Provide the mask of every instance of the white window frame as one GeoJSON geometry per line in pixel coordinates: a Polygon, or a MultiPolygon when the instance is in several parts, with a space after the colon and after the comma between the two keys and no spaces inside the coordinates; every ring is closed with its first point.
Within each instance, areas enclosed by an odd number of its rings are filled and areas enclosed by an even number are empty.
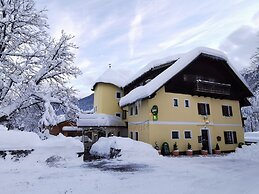
{"type": "Polygon", "coordinates": [[[122,98],[122,92],[120,91],[116,91],[115,94],[115,99],[119,100],[120,99],[122,98]],[[117,98],[117,94],[120,93],[120,98],[117,98]]]}
{"type": "Polygon", "coordinates": [[[190,108],[190,104],[190,100],[188,99],[184,99],[184,107],[186,108],[190,108]],[[188,104],[189,106],[187,107],[185,102],[188,101],[188,104]]]}
{"type": "Polygon", "coordinates": [[[185,130],[183,131],[184,139],[188,139],[186,140],[191,139],[192,139],[192,130],[185,130]],[[186,138],[185,133],[186,132],[190,132],[190,138],[186,138]]]}
{"type": "Polygon", "coordinates": [[[177,107],[175,108],[179,107],[179,99],[177,98],[173,98],[172,103],[173,107],[177,107]],[[174,101],[177,100],[177,106],[175,106],[174,101]]]}
{"type": "Polygon", "coordinates": [[[179,140],[180,138],[180,131],[178,130],[172,130],[171,133],[171,139],[175,140],[179,140]],[[173,138],[172,133],[173,132],[178,132],[178,138],[173,138]]]}

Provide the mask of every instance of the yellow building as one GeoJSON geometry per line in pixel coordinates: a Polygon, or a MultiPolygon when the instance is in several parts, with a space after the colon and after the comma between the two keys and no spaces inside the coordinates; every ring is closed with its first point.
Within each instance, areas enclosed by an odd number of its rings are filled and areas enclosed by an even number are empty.
{"type": "Polygon", "coordinates": [[[173,144],[177,143],[179,150],[184,153],[187,149],[188,142],[191,146],[193,151],[199,151],[205,149],[212,153],[217,143],[222,151],[227,152],[235,150],[239,143],[244,142],[244,135],[242,117],[240,110],[242,106],[250,105],[246,98],[253,95],[241,76],[232,66],[225,55],[218,51],[206,48],[196,48],[190,52],[150,63],[134,77],[126,83],[122,83],[126,78],[120,77],[119,84],[112,79],[108,81],[97,81],[93,88],[95,93],[94,102],[97,113],[102,113],[120,116],[127,123],[128,135],[130,138],[148,143],[154,146],[156,144],[160,147],[166,141],[169,145],[171,151],[173,148],[173,144]],[[116,98],[117,92],[120,93],[120,99],[116,98]]]}

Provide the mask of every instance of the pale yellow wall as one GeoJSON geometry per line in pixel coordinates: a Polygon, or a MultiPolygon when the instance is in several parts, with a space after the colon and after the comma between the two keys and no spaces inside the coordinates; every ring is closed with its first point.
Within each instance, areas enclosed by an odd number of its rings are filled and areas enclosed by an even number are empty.
{"type": "Polygon", "coordinates": [[[220,135],[221,139],[219,143],[221,150],[227,151],[230,150],[234,150],[237,146],[237,144],[225,144],[224,133],[226,130],[236,131],[238,140],[237,142],[244,142],[244,134],[242,126],[239,103],[238,101],[216,99],[208,97],[201,97],[181,94],[165,93],[163,86],[157,93],[155,97],[151,99],[141,101],[139,112],[140,115],[128,116],[129,127],[129,135],[131,131],[139,131],[139,140],[155,145],[156,141],[160,147],[164,141],[168,142],[172,150],[174,142],[177,142],[180,151],[186,151],[188,142],[191,143],[193,150],[201,150],[201,143],[198,143],[198,138],[201,134],[201,129],[205,127],[209,129],[211,140],[211,148],[214,149],[217,142],[216,137],[220,135]],[[197,102],[208,103],[210,106],[210,114],[206,120],[204,116],[198,115],[197,102]],[[224,117],[222,114],[222,105],[232,105],[233,117],[224,117]],[[158,121],[153,121],[150,112],[153,105],[158,105],[158,121]],[[180,140],[173,140],[171,137],[172,130],[178,130],[180,133],[180,140]],[[192,130],[192,139],[188,140],[184,139],[184,130],[192,130]],[[178,98],[179,107],[173,107],[173,98],[178,98]],[[184,107],[184,99],[188,99],[190,103],[190,108],[184,107]],[[144,123],[140,123],[145,121],[150,121],[144,123]],[[141,122],[138,124],[135,122],[141,122]]]}
{"type": "Polygon", "coordinates": [[[114,85],[105,83],[98,83],[95,88],[94,91],[94,106],[97,113],[102,113],[107,114],[114,115],[117,113],[122,113],[122,109],[119,106],[119,99],[116,99],[116,92],[119,91],[122,93],[122,97],[123,95],[122,90],[118,87],[114,85]]]}

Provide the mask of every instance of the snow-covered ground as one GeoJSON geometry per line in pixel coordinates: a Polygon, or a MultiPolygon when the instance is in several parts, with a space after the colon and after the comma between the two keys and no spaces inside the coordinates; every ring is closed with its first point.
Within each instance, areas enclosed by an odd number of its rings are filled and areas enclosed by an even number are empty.
{"type": "Polygon", "coordinates": [[[72,138],[66,138],[62,136],[52,137],[43,141],[33,134],[27,132],[13,131],[7,131],[2,127],[0,127],[0,150],[8,150],[20,148],[25,149],[33,148],[34,150],[27,157],[23,157],[15,161],[9,153],[4,160],[0,156],[0,184],[1,192],[6,194],[13,193],[79,193],[139,193],[144,194],[161,193],[202,194],[200,193],[220,194],[253,194],[258,193],[259,159],[259,145],[254,145],[240,149],[235,153],[224,156],[194,157],[162,157],[155,153],[152,147],[146,144],[123,138],[104,138],[92,150],[95,154],[106,155],[110,146],[117,148],[122,148],[121,157],[112,160],[106,159],[90,162],[83,162],[82,157],[78,158],[76,152],[82,151],[82,145],[79,140],[72,138]]]}

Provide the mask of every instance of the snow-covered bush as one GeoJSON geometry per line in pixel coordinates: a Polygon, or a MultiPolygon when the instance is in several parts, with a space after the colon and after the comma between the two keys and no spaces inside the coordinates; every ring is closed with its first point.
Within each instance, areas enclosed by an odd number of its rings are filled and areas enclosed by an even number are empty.
{"type": "Polygon", "coordinates": [[[110,158],[110,149],[112,148],[117,149],[121,149],[120,156],[119,158],[122,160],[129,161],[141,160],[142,159],[147,160],[147,158],[156,158],[159,156],[157,150],[156,150],[149,144],[147,144],[143,142],[133,140],[129,138],[117,137],[113,136],[115,137],[102,137],[94,144],[93,145],[90,151],[90,154],[93,155],[101,157],[110,158]]]}

